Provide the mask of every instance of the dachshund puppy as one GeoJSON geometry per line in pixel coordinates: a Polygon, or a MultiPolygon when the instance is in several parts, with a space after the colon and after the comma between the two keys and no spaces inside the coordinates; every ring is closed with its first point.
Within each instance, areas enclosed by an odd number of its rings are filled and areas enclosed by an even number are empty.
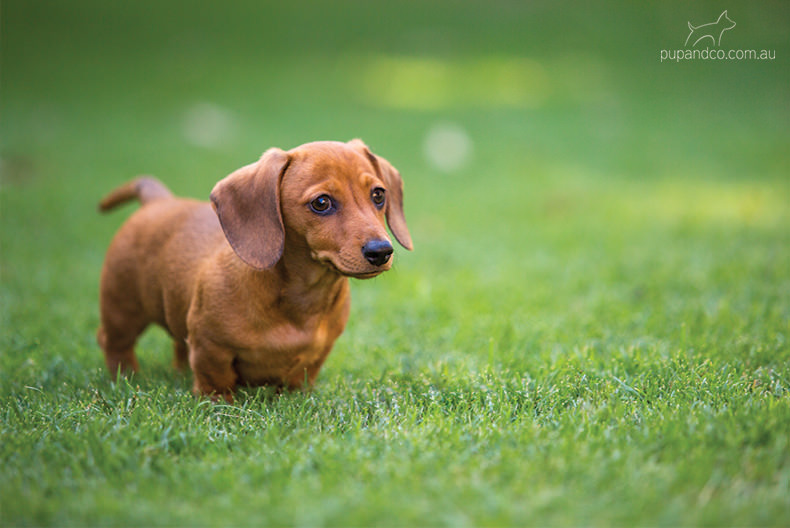
{"type": "Polygon", "coordinates": [[[312,384],[334,343],[346,325],[350,304],[349,278],[372,278],[391,268],[393,248],[384,221],[402,247],[413,249],[403,210],[403,185],[399,173],[384,159],[371,153],[361,140],[346,142],[313,142],[288,151],[271,148],[257,162],[239,169],[217,183],[210,195],[211,203],[174,197],[164,185],[152,178],[138,178],[118,188],[101,201],[101,212],[137,198],[142,205],[117,232],[107,252],[100,281],[100,327],[96,336],[111,374],[139,370],[133,345],[148,325],[154,322],[167,330],[174,340],[175,364],[180,369],[188,363],[194,373],[194,394],[231,400],[238,385],[272,385],[293,389],[312,384]]]}

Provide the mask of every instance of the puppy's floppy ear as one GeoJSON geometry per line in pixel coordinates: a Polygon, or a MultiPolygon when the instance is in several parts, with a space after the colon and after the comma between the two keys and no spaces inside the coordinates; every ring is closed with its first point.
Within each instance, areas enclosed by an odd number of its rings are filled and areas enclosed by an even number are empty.
{"type": "Polygon", "coordinates": [[[280,182],[290,160],[289,156],[280,149],[273,148],[266,151],[258,162],[242,167],[217,183],[211,193],[210,197],[224,233],[233,250],[245,263],[258,270],[270,268],[280,259],[284,246],[285,235],[280,203],[280,182]]]}
{"type": "Polygon", "coordinates": [[[405,248],[409,250],[413,250],[413,243],[407,226],[403,209],[403,182],[399,173],[387,160],[372,153],[368,147],[359,139],[354,139],[347,143],[352,147],[364,153],[370,160],[380,178],[384,181],[387,188],[386,217],[390,229],[398,242],[405,248]]]}

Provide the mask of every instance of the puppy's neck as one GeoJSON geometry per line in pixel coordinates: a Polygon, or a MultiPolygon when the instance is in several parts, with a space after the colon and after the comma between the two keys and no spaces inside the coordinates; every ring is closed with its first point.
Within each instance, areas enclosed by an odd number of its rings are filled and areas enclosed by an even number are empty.
{"type": "Polygon", "coordinates": [[[278,274],[283,283],[305,292],[312,291],[318,292],[325,289],[333,289],[339,284],[349,281],[348,279],[329,267],[313,259],[309,248],[293,244],[289,246],[286,242],[286,247],[281,258],[274,267],[274,271],[278,274]]]}
{"type": "Polygon", "coordinates": [[[270,269],[254,273],[262,298],[267,298],[278,306],[278,309],[287,311],[296,319],[308,318],[314,314],[326,312],[341,296],[341,292],[348,288],[348,278],[342,275],[313,259],[307,244],[286,240],[284,251],[279,261],[270,269]]]}

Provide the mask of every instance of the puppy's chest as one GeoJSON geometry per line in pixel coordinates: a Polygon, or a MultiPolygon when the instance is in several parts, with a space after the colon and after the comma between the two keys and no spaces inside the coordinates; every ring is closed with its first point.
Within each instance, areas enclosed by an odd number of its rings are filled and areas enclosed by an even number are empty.
{"type": "Polygon", "coordinates": [[[310,365],[320,361],[329,353],[334,342],[343,330],[343,322],[334,317],[325,316],[313,318],[301,324],[285,321],[270,322],[250,334],[240,348],[237,358],[237,366],[244,378],[275,378],[284,376],[292,369],[299,365],[310,365]]]}
{"type": "Polygon", "coordinates": [[[333,325],[330,317],[323,317],[300,324],[295,324],[291,322],[280,322],[261,331],[255,343],[251,343],[251,350],[263,354],[283,354],[304,353],[316,350],[322,350],[331,345],[339,334],[331,331],[333,325]]]}

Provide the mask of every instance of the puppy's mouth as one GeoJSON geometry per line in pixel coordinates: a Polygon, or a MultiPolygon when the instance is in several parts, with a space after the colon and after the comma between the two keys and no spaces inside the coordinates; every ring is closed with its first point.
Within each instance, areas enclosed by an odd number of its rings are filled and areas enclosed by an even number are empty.
{"type": "Polygon", "coordinates": [[[367,279],[372,278],[380,274],[386,270],[383,269],[364,272],[356,272],[348,270],[344,270],[337,266],[334,262],[328,260],[323,263],[335,272],[341,275],[348,277],[359,279],[367,279]]]}
{"type": "Polygon", "coordinates": [[[340,273],[346,276],[358,279],[366,279],[373,278],[379,275],[386,270],[379,270],[375,271],[362,273],[340,272],[340,273]]]}
{"type": "Polygon", "coordinates": [[[344,269],[327,256],[314,256],[315,260],[319,262],[337,274],[347,277],[359,279],[369,279],[375,277],[388,270],[390,267],[365,271],[353,271],[348,269],[344,269]]]}

